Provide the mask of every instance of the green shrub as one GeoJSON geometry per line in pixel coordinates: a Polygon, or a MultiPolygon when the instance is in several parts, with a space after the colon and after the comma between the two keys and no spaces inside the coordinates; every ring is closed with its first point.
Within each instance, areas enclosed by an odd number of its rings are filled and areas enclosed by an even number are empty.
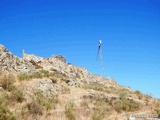
{"type": "Polygon", "coordinates": [[[68,120],[75,120],[74,110],[74,106],[75,106],[73,102],[70,102],[66,104],[65,107],[65,113],[68,120]]]}

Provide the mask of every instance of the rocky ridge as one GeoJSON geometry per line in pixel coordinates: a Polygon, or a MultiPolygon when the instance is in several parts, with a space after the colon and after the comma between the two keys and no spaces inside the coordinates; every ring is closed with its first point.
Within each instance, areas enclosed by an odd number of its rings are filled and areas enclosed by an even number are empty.
{"type": "Polygon", "coordinates": [[[18,57],[14,55],[10,52],[2,45],[0,43],[0,70],[4,72],[30,72],[35,70],[35,68],[30,62],[18,57]]]}

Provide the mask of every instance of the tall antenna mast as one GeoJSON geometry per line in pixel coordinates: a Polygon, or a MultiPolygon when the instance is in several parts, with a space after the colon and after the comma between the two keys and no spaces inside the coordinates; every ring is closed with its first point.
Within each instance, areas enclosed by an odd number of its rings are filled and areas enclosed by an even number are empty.
{"type": "Polygon", "coordinates": [[[102,73],[103,78],[104,76],[104,68],[102,54],[102,49],[101,51],[102,47],[101,49],[102,44],[102,40],[100,40],[99,43],[98,48],[97,57],[98,59],[98,54],[100,58],[100,62],[102,73]]]}

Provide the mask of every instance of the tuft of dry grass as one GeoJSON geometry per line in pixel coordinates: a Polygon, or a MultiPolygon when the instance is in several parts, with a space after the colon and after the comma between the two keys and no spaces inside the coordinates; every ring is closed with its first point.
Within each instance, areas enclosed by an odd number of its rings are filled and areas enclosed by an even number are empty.
{"type": "Polygon", "coordinates": [[[0,120],[16,120],[16,118],[14,114],[6,107],[2,106],[0,106],[0,120]]]}
{"type": "Polygon", "coordinates": [[[69,94],[70,92],[70,90],[68,86],[62,86],[61,91],[62,94],[69,94]]]}
{"type": "Polygon", "coordinates": [[[75,116],[74,111],[75,104],[72,102],[68,102],[65,106],[65,113],[68,120],[75,120],[75,116]]]}
{"type": "Polygon", "coordinates": [[[140,103],[136,102],[135,101],[124,98],[125,99],[120,100],[122,101],[117,101],[114,105],[115,110],[118,112],[125,111],[129,111],[127,112],[131,111],[134,111],[139,109],[140,107],[140,103]]]}
{"type": "Polygon", "coordinates": [[[106,102],[102,99],[101,100],[97,100],[94,104],[95,109],[94,109],[92,117],[93,120],[103,120],[105,116],[106,111],[105,106],[106,106],[106,102]]]}
{"type": "Polygon", "coordinates": [[[4,75],[0,80],[0,86],[4,88],[2,89],[9,90],[10,91],[13,87],[13,83],[15,82],[15,78],[14,75],[10,74],[6,75],[4,75]]]}
{"type": "Polygon", "coordinates": [[[143,94],[138,90],[137,90],[133,93],[136,94],[139,99],[142,99],[143,98],[143,94]]]}

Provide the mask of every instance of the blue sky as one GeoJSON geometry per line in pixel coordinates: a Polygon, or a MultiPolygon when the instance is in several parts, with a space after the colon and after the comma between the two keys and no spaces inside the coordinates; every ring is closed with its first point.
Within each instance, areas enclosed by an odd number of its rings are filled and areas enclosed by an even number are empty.
{"type": "Polygon", "coordinates": [[[87,70],[95,74],[102,75],[100,66],[100,62],[96,60],[97,49],[99,40],[102,39],[102,45],[103,59],[105,70],[105,77],[111,76],[109,77],[116,79],[119,84],[129,86],[135,90],[139,90],[146,94],[151,94],[152,96],[160,98],[160,54],[160,1],[158,0],[79,0],[75,1],[71,0],[64,1],[64,0],[0,0],[0,43],[6,46],[11,52],[20,57],[23,49],[28,53],[33,53],[40,56],[49,58],[53,54],[60,54],[66,57],[68,62],[79,66],[85,66],[87,70]]]}

